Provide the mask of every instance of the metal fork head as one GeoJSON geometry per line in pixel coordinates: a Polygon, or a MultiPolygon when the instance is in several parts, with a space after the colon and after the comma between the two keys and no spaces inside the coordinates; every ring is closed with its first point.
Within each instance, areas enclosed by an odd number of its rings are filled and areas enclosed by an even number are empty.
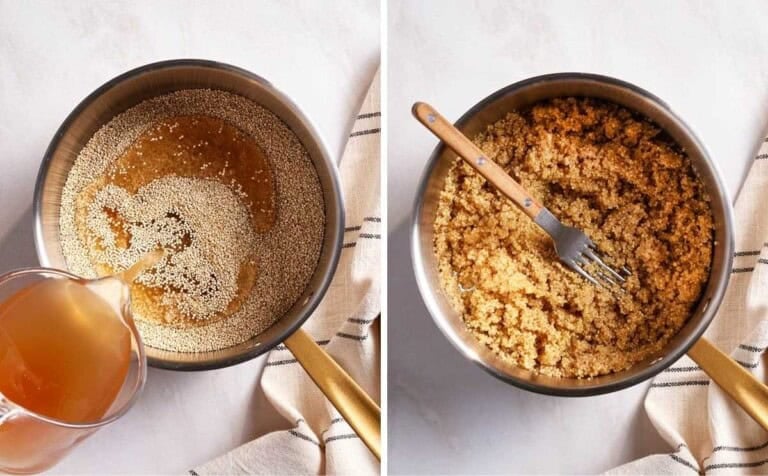
{"type": "Polygon", "coordinates": [[[608,265],[598,251],[596,246],[582,230],[564,225],[551,214],[545,207],[534,220],[553,238],[556,252],[561,261],[567,266],[595,285],[606,287],[620,287],[632,273],[625,267],[616,270],[608,265]]]}

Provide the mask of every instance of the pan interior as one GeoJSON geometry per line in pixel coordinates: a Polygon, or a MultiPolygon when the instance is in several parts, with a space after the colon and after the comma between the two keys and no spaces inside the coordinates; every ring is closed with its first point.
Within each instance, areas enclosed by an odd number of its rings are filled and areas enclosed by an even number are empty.
{"type": "Polygon", "coordinates": [[[149,364],[156,367],[184,370],[200,370],[227,366],[258,356],[281,342],[301,325],[318,304],[329,284],[338,260],[343,234],[343,211],[338,179],[334,165],[322,141],[309,121],[291,101],[262,78],[235,67],[219,63],[199,60],[175,60],[148,65],[126,73],[110,81],[86,98],[69,116],[56,134],[47,151],[39,174],[35,197],[35,239],[38,256],[42,266],[67,269],[59,239],[59,220],[61,193],[69,172],[80,151],[96,131],[118,114],[150,98],[185,89],[217,89],[244,96],[274,113],[294,132],[307,151],[318,175],[325,204],[326,221],[319,261],[307,287],[288,312],[262,333],[238,345],[215,351],[192,353],[173,352],[147,347],[149,364]]]}
{"type": "Polygon", "coordinates": [[[620,81],[600,76],[575,73],[565,73],[534,78],[507,87],[486,98],[471,108],[455,125],[467,136],[474,137],[489,125],[503,118],[509,111],[524,108],[542,100],[560,97],[590,97],[613,102],[644,115],[663,129],[687,152],[712,201],[712,208],[715,225],[715,247],[709,280],[699,302],[687,323],[662,351],[643,360],[627,370],[590,379],[555,378],[536,374],[505,362],[474,338],[465,327],[460,315],[451,307],[441,288],[433,246],[433,227],[439,196],[456,153],[440,144],[434,150],[423,176],[415,207],[412,241],[414,269],[422,296],[437,325],[456,348],[467,357],[498,378],[529,390],[548,394],[578,396],[610,392],[635,384],[652,376],[673,363],[700,337],[713,317],[721,300],[730,275],[733,245],[730,202],[717,172],[705,149],[688,127],[658,99],[641,89],[620,81]]]}

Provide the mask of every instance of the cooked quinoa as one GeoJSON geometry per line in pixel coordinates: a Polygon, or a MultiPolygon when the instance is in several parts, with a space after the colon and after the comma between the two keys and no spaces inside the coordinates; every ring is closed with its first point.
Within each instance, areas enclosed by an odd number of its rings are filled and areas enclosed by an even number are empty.
{"type": "Polygon", "coordinates": [[[473,139],[480,148],[546,206],[562,223],[583,229],[616,266],[627,266],[633,273],[624,286],[625,293],[611,291],[592,285],[559,262],[549,236],[467,164],[457,158],[446,180],[434,225],[435,245],[443,288],[475,337],[507,362],[548,376],[587,378],[624,370],[662,348],[686,323],[707,281],[711,265],[714,227],[709,199],[686,154],[653,123],[617,105],[586,98],[564,98],[541,102],[528,109],[512,112],[473,139]]]}

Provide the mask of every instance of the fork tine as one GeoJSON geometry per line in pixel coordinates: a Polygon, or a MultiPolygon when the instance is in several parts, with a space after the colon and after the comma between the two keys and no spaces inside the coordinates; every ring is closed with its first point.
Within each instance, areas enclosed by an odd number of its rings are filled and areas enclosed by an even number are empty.
{"type": "Polygon", "coordinates": [[[612,277],[605,273],[601,271],[597,271],[597,276],[602,279],[613,285],[619,285],[619,283],[615,281],[612,277]]]}
{"type": "Polygon", "coordinates": [[[604,269],[612,275],[622,283],[626,281],[626,278],[622,276],[616,271],[605,263],[592,245],[585,248],[583,253],[590,258],[596,262],[604,269]]]}
{"type": "Polygon", "coordinates": [[[601,271],[596,272],[600,278],[612,284],[609,288],[608,286],[603,286],[615,293],[616,292],[623,294],[627,294],[625,288],[615,281],[609,276],[605,273],[601,271]]]}
{"type": "Polygon", "coordinates": [[[573,257],[573,259],[574,263],[578,266],[583,267],[589,264],[589,262],[583,254],[580,253],[573,257]]]}
{"type": "Polygon", "coordinates": [[[573,263],[569,263],[571,268],[592,283],[598,286],[604,286],[598,282],[593,276],[588,273],[583,269],[581,267],[575,260],[573,263]]]}
{"type": "Polygon", "coordinates": [[[620,293],[625,294],[626,292],[625,288],[611,278],[611,277],[606,274],[602,272],[598,272],[598,274],[603,280],[607,281],[613,285],[611,289],[613,292],[617,291],[620,293]]]}

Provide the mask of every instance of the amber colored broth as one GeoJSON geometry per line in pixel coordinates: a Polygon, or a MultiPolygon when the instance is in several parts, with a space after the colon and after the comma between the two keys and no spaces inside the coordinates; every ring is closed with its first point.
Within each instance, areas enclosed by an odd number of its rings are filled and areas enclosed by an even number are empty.
{"type": "Polygon", "coordinates": [[[22,289],[0,304],[0,393],[14,403],[30,411],[63,421],[76,423],[97,421],[105,415],[118,394],[124,382],[130,365],[131,333],[113,308],[101,297],[77,281],[65,279],[47,279],[22,289]]]}
{"type": "MultiPolygon", "coordinates": [[[[135,194],[142,187],[159,178],[174,176],[215,180],[228,185],[239,191],[249,211],[254,229],[260,234],[271,230],[276,218],[274,177],[266,155],[254,139],[221,118],[199,115],[171,117],[157,122],[144,131],[109,167],[103,174],[79,195],[76,219],[79,234],[85,243],[95,246],[100,246],[86,225],[84,215],[97,191],[108,185],[115,185],[135,194]]],[[[223,313],[203,322],[196,322],[183,316],[176,310],[163,305],[164,290],[137,283],[131,285],[134,313],[144,319],[177,327],[206,325],[229,316],[240,308],[255,283],[257,262],[249,259],[240,266],[237,295],[223,313]]],[[[106,210],[117,224],[114,228],[117,246],[125,248],[130,246],[131,237],[126,226],[120,225],[122,218],[115,210],[106,210]]],[[[102,277],[119,271],[103,263],[96,263],[96,269],[102,277]]],[[[171,255],[184,249],[164,250],[171,255]]]]}

